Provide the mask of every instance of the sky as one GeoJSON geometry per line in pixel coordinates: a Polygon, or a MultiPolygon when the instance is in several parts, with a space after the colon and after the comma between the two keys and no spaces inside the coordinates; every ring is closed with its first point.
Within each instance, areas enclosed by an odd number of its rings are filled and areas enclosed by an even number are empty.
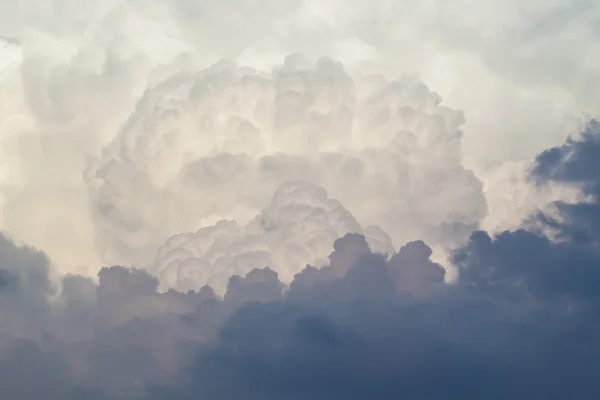
{"type": "Polygon", "coordinates": [[[199,0],[0,0],[0,393],[7,398],[106,399],[372,399],[523,398],[599,398],[598,335],[600,328],[600,111],[600,6],[596,1],[479,0],[423,1],[199,0]]]}

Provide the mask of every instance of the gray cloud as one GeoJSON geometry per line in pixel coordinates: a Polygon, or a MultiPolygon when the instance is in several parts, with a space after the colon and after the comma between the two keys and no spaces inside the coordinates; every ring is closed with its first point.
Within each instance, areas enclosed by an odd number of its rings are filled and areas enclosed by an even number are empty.
{"type": "MultiPolygon", "coordinates": [[[[191,398],[195,397],[268,399],[283,398],[302,399],[383,398],[462,398],[473,397],[500,398],[542,395],[546,398],[562,398],[569,396],[593,399],[600,391],[594,366],[600,350],[596,342],[598,301],[588,304],[589,287],[598,286],[598,273],[570,275],[567,269],[582,258],[570,259],[560,246],[550,251],[562,257],[552,265],[525,265],[520,268],[507,260],[498,259],[490,252],[473,254],[480,245],[476,234],[469,247],[470,256],[508,271],[502,280],[471,279],[475,275],[489,272],[483,264],[462,265],[471,272],[458,286],[438,288],[433,296],[420,299],[402,296],[395,292],[384,260],[371,256],[351,268],[343,279],[311,287],[301,296],[297,293],[282,302],[248,305],[235,314],[222,328],[217,343],[202,347],[186,381],[179,385],[157,388],[150,392],[150,398],[191,398]],[[529,268],[534,269],[538,280],[525,280],[525,285],[518,285],[529,268]],[[555,302],[557,296],[570,295],[570,303],[555,302]],[[556,269],[563,269],[566,281],[556,274],[556,269]],[[470,288],[473,281],[477,284],[475,292],[470,288]]],[[[526,260],[536,245],[525,239],[525,245],[509,249],[519,261],[526,260]]],[[[505,238],[488,242],[493,251],[505,251],[505,238]]],[[[599,253],[587,257],[587,265],[598,270],[599,253]]],[[[421,285],[433,288],[440,280],[422,278],[421,285]]]]}
{"type": "MultiPolygon", "coordinates": [[[[600,352],[596,338],[599,327],[600,256],[594,231],[588,229],[585,241],[578,235],[563,235],[551,240],[539,230],[520,229],[493,235],[483,231],[474,232],[466,244],[453,252],[451,260],[458,270],[458,280],[446,284],[444,267],[431,259],[433,250],[422,241],[410,242],[391,255],[373,252],[364,236],[355,232],[336,239],[326,265],[307,266],[296,274],[289,287],[283,284],[274,270],[262,267],[231,278],[222,300],[208,286],[187,292],[158,292],[159,280],[143,270],[119,267],[101,269],[97,283],[83,277],[65,276],[59,285],[48,278],[51,267],[43,253],[13,243],[3,237],[0,257],[2,276],[1,298],[3,335],[0,368],[11,368],[0,380],[3,389],[32,400],[43,392],[56,398],[79,398],[183,399],[200,397],[265,399],[395,398],[523,397],[538,395],[548,398],[595,398],[600,392],[595,362],[600,352]],[[26,374],[40,380],[40,386],[32,389],[25,381],[25,363],[35,363],[36,368],[26,374]]],[[[538,184],[559,179],[578,186],[591,197],[562,211],[561,226],[576,230],[580,220],[567,216],[596,205],[597,176],[587,167],[596,159],[598,134],[593,121],[581,136],[538,156],[532,174],[538,184]]],[[[585,223],[594,225],[598,215],[590,213],[585,223]]],[[[531,216],[545,223],[548,219],[540,213],[531,216]]]]}

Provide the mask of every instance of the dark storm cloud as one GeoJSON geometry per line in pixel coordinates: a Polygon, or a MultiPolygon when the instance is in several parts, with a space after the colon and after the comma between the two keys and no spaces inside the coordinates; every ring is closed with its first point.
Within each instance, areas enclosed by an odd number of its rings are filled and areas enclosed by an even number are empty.
{"type": "Polygon", "coordinates": [[[564,145],[547,150],[540,154],[536,160],[536,165],[532,174],[538,183],[556,182],[576,185],[581,188],[583,194],[589,198],[589,202],[574,204],[570,204],[563,202],[559,202],[555,205],[559,213],[559,219],[544,215],[540,216],[543,222],[557,230],[559,234],[571,240],[582,242],[591,242],[598,244],[600,240],[600,122],[592,119],[579,139],[569,139],[564,145]]]}
{"type": "Polygon", "coordinates": [[[49,261],[43,253],[28,247],[18,245],[0,234],[0,394],[2,398],[24,400],[33,399],[130,398],[142,394],[144,386],[149,382],[164,384],[171,382],[181,363],[189,358],[186,353],[189,349],[180,347],[186,339],[205,340],[219,325],[223,317],[218,308],[212,312],[197,313],[195,308],[207,301],[215,303],[214,293],[208,289],[187,293],[170,292],[161,294],[157,293],[157,280],[144,271],[116,266],[100,270],[98,283],[79,276],[66,276],[55,281],[51,279],[49,261]],[[194,313],[203,315],[203,324],[194,326],[193,332],[180,321],[180,317],[194,313]]]}
{"type": "Polygon", "coordinates": [[[572,264],[581,269],[600,267],[599,254],[589,252],[580,257],[575,249],[554,246],[547,240],[527,236],[527,232],[508,232],[495,240],[480,232],[474,234],[468,246],[456,255],[466,279],[453,286],[440,287],[443,270],[430,262],[428,248],[422,243],[411,243],[389,260],[374,254],[363,254],[341,279],[332,278],[327,266],[319,271],[309,268],[298,275],[299,282],[311,274],[315,286],[295,284],[287,300],[268,303],[255,303],[241,308],[222,328],[217,342],[202,349],[198,354],[195,366],[189,370],[188,381],[178,386],[157,389],[150,398],[161,399],[209,398],[214,399],[365,399],[532,398],[595,398],[600,395],[599,370],[595,367],[600,348],[597,338],[600,328],[593,287],[600,285],[600,276],[596,273],[568,275],[572,264]],[[396,290],[408,276],[419,291],[408,294],[396,290]],[[568,296],[568,303],[553,302],[562,295],[568,296]]]}
{"type": "Polygon", "coordinates": [[[600,195],[600,150],[600,121],[592,120],[587,124],[586,128],[579,138],[567,140],[565,144],[543,151],[536,159],[536,165],[532,175],[540,181],[558,181],[581,184],[585,193],[595,196],[597,200],[600,195]]]}

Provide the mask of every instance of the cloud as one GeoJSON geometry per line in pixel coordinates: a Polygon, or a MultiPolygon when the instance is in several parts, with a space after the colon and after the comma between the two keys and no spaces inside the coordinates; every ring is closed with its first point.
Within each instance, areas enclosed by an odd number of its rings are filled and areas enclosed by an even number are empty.
{"type": "Polygon", "coordinates": [[[563,201],[557,201],[555,205],[558,216],[543,215],[543,221],[557,232],[560,236],[570,236],[583,241],[592,241],[597,244],[600,237],[600,208],[598,208],[598,202],[600,198],[600,181],[595,173],[597,167],[600,150],[598,139],[599,126],[597,120],[592,120],[587,126],[579,138],[568,140],[564,145],[546,150],[538,156],[536,166],[532,172],[534,179],[540,183],[551,182],[560,182],[574,187],[581,191],[586,201],[582,204],[573,204],[563,201]]]}
{"type": "Polygon", "coordinates": [[[0,295],[2,299],[2,311],[4,323],[2,329],[3,334],[14,335],[19,337],[38,338],[43,334],[43,324],[41,328],[39,323],[48,317],[48,312],[46,298],[52,294],[52,286],[48,276],[49,268],[49,262],[45,255],[26,247],[16,248],[6,237],[0,237],[0,295]]]}
{"type": "Polygon", "coordinates": [[[328,198],[325,190],[303,182],[289,182],[282,185],[267,208],[245,226],[241,227],[233,221],[220,221],[214,226],[202,228],[195,233],[177,235],[167,241],[159,250],[153,265],[164,284],[168,287],[190,290],[206,284],[212,286],[220,293],[224,292],[229,277],[236,275],[246,275],[258,265],[269,266],[280,272],[280,278],[287,283],[307,264],[319,265],[326,261],[325,257],[336,239],[348,232],[358,232],[368,234],[370,239],[384,251],[393,249],[389,236],[380,229],[363,229],[349,212],[337,201],[328,198]]]}
{"type": "MultiPolygon", "coordinates": [[[[187,292],[159,291],[159,280],[143,270],[119,267],[101,269],[97,283],[84,277],[66,276],[58,284],[49,278],[51,266],[45,254],[3,238],[1,249],[2,297],[2,326],[12,328],[3,332],[0,365],[12,365],[12,379],[5,389],[31,399],[40,393],[19,380],[21,362],[35,362],[42,389],[59,399],[84,395],[105,398],[173,399],[207,396],[214,398],[314,398],[415,397],[440,398],[474,396],[497,398],[530,396],[533,392],[549,398],[577,397],[594,399],[600,392],[594,365],[600,351],[597,342],[600,272],[600,257],[595,238],[563,235],[552,240],[535,227],[494,234],[476,230],[465,245],[454,250],[451,260],[459,272],[456,282],[445,283],[446,268],[432,260],[432,249],[422,241],[412,241],[390,255],[372,252],[366,237],[356,232],[335,240],[326,265],[305,266],[286,287],[273,269],[260,267],[230,278],[224,295],[220,300],[209,286],[187,292]],[[52,383],[44,374],[49,365],[53,365],[52,383]]],[[[596,205],[596,178],[587,167],[593,162],[598,134],[593,121],[582,135],[537,156],[531,174],[538,185],[558,179],[579,187],[588,196],[585,202],[569,204],[570,213],[596,205]]],[[[300,192],[300,199],[319,192],[309,185],[285,185],[282,197],[275,196],[274,204],[296,206],[287,195],[300,192]]],[[[236,224],[223,222],[205,231],[217,238],[236,224]]],[[[576,230],[579,220],[564,218],[564,225],[576,230]]],[[[542,225],[548,220],[543,213],[532,214],[542,225]]]]}
{"type": "MultiPolygon", "coordinates": [[[[407,297],[393,290],[393,283],[402,284],[401,273],[391,278],[392,270],[406,272],[419,264],[394,264],[370,254],[350,268],[344,278],[298,289],[283,301],[250,304],[242,308],[225,323],[216,342],[201,347],[194,365],[179,385],[155,388],[149,398],[188,398],[192,397],[231,398],[241,396],[254,399],[288,398],[299,399],[319,398],[330,399],[375,397],[446,398],[481,396],[493,398],[524,397],[536,393],[548,398],[571,396],[594,398],[600,391],[593,366],[600,350],[596,342],[598,301],[592,289],[600,282],[598,252],[589,250],[582,256],[561,245],[540,245],[521,232],[508,232],[494,241],[483,233],[476,234],[458,261],[465,270],[464,279],[455,286],[439,285],[442,279],[422,276],[415,287],[438,288],[425,298],[407,297]],[[555,301],[562,295],[571,297],[568,303],[555,301]],[[547,259],[539,256],[544,252],[551,253],[547,259]],[[490,274],[489,265],[498,269],[490,274]],[[504,254],[513,259],[498,258],[504,254]]],[[[404,247],[399,253],[412,251],[404,247]]],[[[438,266],[438,275],[444,270],[438,266]]]]}
{"type": "Polygon", "coordinates": [[[403,1],[228,0],[208,2],[173,0],[136,2],[51,0],[45,7],[28,0],[0,1],[0,353],[0,396],[23,399],[268,398],[433,398],[498,397],[597,398],[599,242],[598,122],[583,123],[598,112],[598,5],[592,1],[463,1],[418,3],[403,1]]]}
{"type": "MultiPolygon", "coordinates": [[[[193,396],[228,398],[244,395],[249,398],[362,398],[366,397],[457,398],[480,396],[493,398],[524,397],[536,393],[548,398],[571,396],[593,398],[600,393],[594,362],[600,352],[594,336],[599,327],[597,286],[600,282],[600,254],[594,242],[568,237],[553,241],[540,232],[520,229],[493,236],[483,231],[473,233],[467,245],[455,251],[452,260],[459,270],[459,280],[453,284],[444,284],[444,269],[430,260],[431,250],[422,242],[411,242],[390,258],[371,253],[363,237],[351,234],[336,241],[329,266],[320,269],[308,267],[295,277],[284,300],[250,304],[243,307],[224,324],[216,342],[201,346],[194,365],[188,372],[188,379],[178,385],[154,388],[149,398],[187,398],[193,396]]],[[[596,175],[589,168],[598,134],[593,123],[580,139],[569,140],[564,146],[544,152],[537,158],[533,172],[540,180],[563,179],[586,188],[595,188],[596,175]]],[[[570,205],[572,210],[589,208],[588,202],[570,205]]]]}
{"type": "MultiPolygon", "coordinates": [[[[144,385],[151,381],[168,383],[187,358],[180,348],[188,333],[179,316],[193,313],[197,307],[206,302],[215,302],[214,292],[209,288],[186,294],[173,292],[157,294],[158,280],[143,271],[118,267],[101,269],[97,283],[90,279],[78,276],[65,276],[55,283],[49,276],[51,268],[45,255],[37,250],[14,244],[2,235],[0,250],[0,273],[2,280],[0,291],[0,326],[0,368],[3,372],[0,393],[12,398],[35,399],[45,396],[49,398],[78,398],[81,390],[104,398],[139,394],[144,385]]],[[[196,327],[187,339],[206,340],[219,325],[226,312],[217,307],[210,321],[211,313],[204,313],[206,327],[196,327]]]]}
{"type": "Polygon", "coordinates": [[[169,288],[211,284],[221,292],[232,273],[245,274],[258,263],[275,268],[286,283],[307,263],[319,263],[336,238],[350,232],[365,232],[376,251],[389,252],[392,245],[420,238],[444,249],[465,239],[487,212],[479,179],[460,164],[461,113],[443,106],[439,97],[419,81],[406,77],[392,82],[379,75],[352,79],[341,64],[325,58],[314,63],[300,55],[290,55],[270,73],[262,73],[223,61],[201,71],[169,79],[144,94],[117,138],[106,148],[104,155],[89,168],[85,178],[91,193],[98,248],[106,263],[154,264],[154,271],[169,288]],[[158,259],[151,260],[158,247],[158,259]]]}
{"type": "MultiPolygon", "coordinates": [[[[2,35],[18,39],[22,46],[1,48],[0,60],[14,60],[1,67],[0,95],[7,100],[0,109],[2,152],[0,171],[1,228],[17,238],[45,250],[64,271],[94,275],[103,263],[129,264],[142,259],[148,264],[159,246],[174,233],[191,232],[225,218],[244,225],[266,206],[278,187],[273,177],[269,187],[256,186],[261,195],[241,200],[230,193],[217,193],[226,211],[186,218],[177,214],[204,214],[204,189],[198,194],[196,177],[184,182],[182,165],[207,157],[244,151],[263,156],[279,153],[303,157],[317,149],[337,155],[315,156],[305,174],[348,168],[345,173],[325,175],[319,183],[364,225],[382,225],[398,246],[410,240],[425,239],[440,258],[447,236],[465,236],[486,214],[475,179],[460,168],[472,169],[483,185],[487,202],[492,205],[484,226],[495,231],[520,225],[525,212],[547,202],[547,193],[539,194],[526,182],[504,179],[522,173],[507,161],[524,162],[548,146],[558,145],[577,125],[582,113],[597,113],[593,84],[598,61],[590,50],[599,43],[595,28],[598,7],[588,2],[517,3],[488,1],[484,7],[472,1],[415,5],[406,1],[345,2],[285,1],[276,3],[239,0],[219,2],[162,1],[135,3],[110,0],[72,4],[66,0],[53,0],[52,7],[40,8],[25,1],[0,3],[2,35]],[[365,153],[371,146],[387,148],[394,126],[400,125],[425,140],[424,149],[437,140],[418,101],[434,101],[436,92],[445,100],[435,115],[447,121],[442,136],[461,130],[463,137],[439,141],[439,152],[418,152],[406,142],[415,161],[436,164],[438,177],[411,175],[410,200],[388,214],[406,213],[393,222],[382,211],[387,207],[373,200],[359,211],[349,201],[348,189],[336,186],[359,168],[398,169],[397,163],[378,152],[365,153]],[[390,115],[386,122],[372,120],[389,112],[394,100],[416,109],[420,126],[407,128],[406,114],[390,115]],[[399,81],[414,98],[398,96],[397,78],[408,74],[421,77],[431,94],[419,93],[419,84],[403,78],[399,81]],[[271,73],[290,54],[305,54],[312,62],[292,57],[282,72],[271,73]],[[123,175],[102,190],[97,186],[105,174],[123,175]],[[439,215],[418,208],[440,198],[439,215]],[[133,212],[117,196],[142,199],[133,212]],[[156,215],[162,230],[147,225],[147,215],[156,215]],[[194,96],[187,98],[181,92],[198,80],[194,96]],[[210,79],[223,79],[210,98],[210,79]],[[456,206],[465,203],[477,212],[467,215],[456,206]],[[386,76],[364,83],[362,78],[372,74],[386,76]],[[237,106],[227,101],[244,93],[237,106]],[[520,201],[502,198],[508,190],[520,201]],[[303,90],[296,85],[305,77],[308,83],[303,90]],[[344,63],[316,62],[324,57],[344,63]],[[416,181],[434,183],[415,188],[416,181]],[[297,89],[307,97],[295,100],[297,89]],[[201,113],[209,125],[198,124],[201,113]],[[257,68],[254,72],[240,68],[247,65],[257,68]],[[318,109],[329,117],[310,114],[318,109]],[[233,207],[224,197],[238,200],[233,207]],[[291,120],[302,115],[293,129],[291,120]],[[341,157],[339,146],[348,147],[341,157]]],[[[372,197],[405,197],[405,193],[390,192],[406,183],[363,172],[363,192],[373,192],[372,197]]],[[[239,179],[255,183],[262,179],[252,173],[239,179]]],[[[293,168],[308,168],[305,158],[293,168]]],[[[237,157],[238,168],[251,168],[237,157]]],[[[228,176],[230,187],[241,185],[228,176]]]]}

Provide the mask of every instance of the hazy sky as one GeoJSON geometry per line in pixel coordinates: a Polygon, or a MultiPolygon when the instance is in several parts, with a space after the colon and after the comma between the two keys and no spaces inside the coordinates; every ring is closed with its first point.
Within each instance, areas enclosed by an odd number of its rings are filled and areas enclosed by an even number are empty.
{"type": "Polygon", "coordinates": [[[529,393],[586,398],[599,391],[591,362],[600,350],[590,335],[599,329],[597,288],[600,284],[599,149],[600,81],[600,2],[581,0],[431,0],[419,2],[400,0],[128,0],[0,0],[0,383],[7,398],[36,399],[44,393],[57,398],[214,398],[289,399],[522,397],[529,393]],[[25,382],[39,378],[37,389],[25,382]],[[565,378],[547,383],[549,375],[565,378]]]}

